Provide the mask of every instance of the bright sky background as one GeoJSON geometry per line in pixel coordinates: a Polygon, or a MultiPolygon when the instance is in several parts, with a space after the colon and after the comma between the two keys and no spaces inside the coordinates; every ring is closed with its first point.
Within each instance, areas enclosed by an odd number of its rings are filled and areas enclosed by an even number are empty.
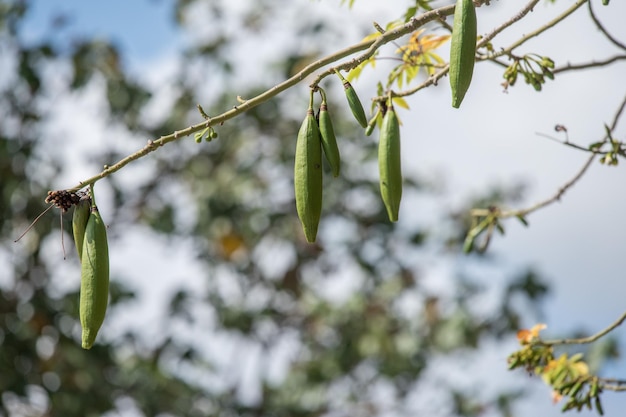
{"type": "MultiPolygon", "coordinates": [[[[427,178],[443,178],[451,195],[450,208],[489,185],[521,180],[530,185],[526,205],[551,196],[579,170],[588,155],[538,136],[536,132],[557,136],[553,129],[555,123],[568,126],[570,140],[585,146],[602,138],[604,123],[610,123],[615,110],[626,93],[625,62],[607,68],[559,75],[538,93],[521,81],[505,95],[500,84],[502,70],[490,64],[477,65],[473,83],[460,110],[451,109],[447,79],[410,99],[411,113],[401,110],[404,169],[415,170],[427,178]]],[[[504,263],[515,266],[533,265],[549,279],[553,292],[545,306],[548,334],[557,335],[583,326],[589,332],[594,332],[614,321],[625,309],[624,295],[626,291],[621,262],[626,246],[625,222],[626,202],[621,189],[626,179],[624,167],[605,167],[596,162],[585,177],[556,204],[529,217],[530,229],[523,228],[516,220],[506,223],[507,235],[493,240],[491,250],[504,263]]],[[[121,48],[127,64],[136,72],[157,80],[166,73],[165,64],[174,60],[177,49],[192,37],[175,31],[170,2],[154,0],[87,2],[76,0],[47,0],[35,2],[24,33],[26,39],[94,34],[114,40],[121,48]],[[49,17],[59,10],[71,16],[71,24],[60,32],[54,32],[49,25],[49,17]]],[[[154,307],[171,288],[178,288],[180,271],[189,265],[183,247],[177,255],[162,246],[156,252],[132,250],[137,246],[146,246],[139,236],[130,236],[112,251],[112,268],[135,278],[138,285],[151,292],[146,298],[154,307]],[[115,258],[131,252],[136,264],[151,263],[166,256],[172,263],[158,266],[164,276],[160,286],[146,280],[145,275],[116,263],[115,258]]],[[[584,6],[569,21],[517,51],[537,52],[551,57],[559,67],[567,61],[575,63],[604,59],[615,54],[616,49],[596,33],[584,6]]],[[[310,1],[294,0],[295,7],[315,13],[329,13],[336,19],[385,22],[397,16],[390,15],[390,9],[401,10],[406,1],[385,2],[399,6],[382,8],[376,0],[357,0],[352,12],[335,0],[310,1]]],[[[618,39],[626,40],[626,2],[614,0],[604,9],[598,0],[594,2],[597,14],[618,39]]],[[[511,13],[524,2],[496,2],[485,11],[479,10],[479,33],[485,33],[511,13]]],[[[67,114],[58,112],[55,127],[79,136],[82,129],[70,126],[87,99],[74,99],[65,102],[67,114]]],[[[554,6],[541,2],[523,27],[530,30],[548,20],[572,2],[558,0],[554,6]]],[[[373,86],[385,69],[369,70],[355,84],[362,97],[373,94],[373,86]]],[[[549,405],[549,394],[537,380],[539,409],[543,416],[558,416],[560,408],[549,405]]],[[[618,415],[626,406],[626,395],[609,394],[605,398],[606,416],[618,415]]],[[[419,201],[403,202],[401,217],[436,218],[437,214],[422,213],[419,201]]],[[[347,36],[338,38],[336,45],[324,45],[330,51],[358,42],[362,36],[346,25],[347,36]]],[[[520,32],[517,27],[497,40],[497,46],[504,46],[520,32]]],[[[85,123],[104,130],[94,114],[86,110],[85,123]]],[[[626,377],[626,365],[619,363],[607,375],[626,377]]],[[[623,140],[626,136],[626,120],[622,119],[615,136],[623,140]]],[[[537,408],[530,408],[520,416],[536,415],[537,408]]],[[[617,332],[623,345],[626,340],[622,329],[617,332]]],[[[247,2],[233,1],[233,7],[241,7],[247,2]]],[[[191,289],[202,283],[186,282],[191,289]]],[[[502,368],[493,372],[502,376],[502,368]]]]}

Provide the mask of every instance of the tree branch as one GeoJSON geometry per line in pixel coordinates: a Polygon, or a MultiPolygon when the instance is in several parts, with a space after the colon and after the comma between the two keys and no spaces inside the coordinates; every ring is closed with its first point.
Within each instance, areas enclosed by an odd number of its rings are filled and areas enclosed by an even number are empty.
{"type": "Polygon", "coordinates": [[[592,2],[589,2],[588,5],[590,15],[597,28],[602,32],[609,41],[622,50],[626,51],[626,45],[620,42],[611,35],[601,23],[594,13],[592,6],[592,2]]]}
{"type": "Polygon", "coordinates": [[[494,29],[488,34],[483,37],[477,44],[477,49],[484,46],[489,42],[497,35],[510,26],[520,20],[533,10],[534,6],[541,0],[531,0],[522,10],[505,22],[499,26],[494,29]]]}
{"type": "Polygon", "coordinates": [[[588,148],[569,141],[569,140],[562,141],[554,137],[540,132],[536,132],[537,136],[541,136],[561,144],[572,148],[578,150],[589,153],[592,153],[598,155],[604,155],[608,152],[588,148]]]}
{"type": "Polygon", "coordinates": [[[561,339],[544,341],[539,342],[543,345],[548,346],[559,345],[582,344],[588,344],[594,342],[609,333],[616,328],[622,324],[626,319],[626,312],[624,312],[616,321],[606,328],[599,332],[591,336],[583,338],[571,339],[561,339]]]}
{"type": "MultiPolygon", "coordinates": [[[[581,168],[572,179],[571,179],[557,190],[556,194],[525,209],[511,210],[504,210],[499,212],[497,217],[500,219],[515,217],[522,217],[556,202],[563,196],[568,189],[572,187],[575,183],[581,179],[591,165],[596,156],[595,154],[592,154],[581,168]]],[[[478,209],[472,209],[470,212],[471,216],[478,217],[486,217],[493,213],[493,210],[482,208],[478,209]]]]}
{"type": "MultiPolygon", "coordinates": [[[[530,0],[521,10],[508,20],[495,28],[481,39],[477,44],[477,49],[485,45],[489,42],[504,30],[515,23],[520,20],[533,10],[534,7],[540,0],[530,0]]],[[[431,85],[436,85],[438,81],[449,72],[449,65],[445,65],[442,69],[428,78],[427,80],[415,87],[401,92],[392,92],[392,96],[397,97],[402,97],[411,95],[431,85]]],[[[488,60],[496,63],[502,65],[496,58],[507,53],[502,52],[497,55],[496,54],[486,55],[479,60],[488,60]]],[[[565,13],[549,23],[555,24],[573,12],[573,9],[570,13],[565,13]]],[[[383,101],[387,99],[387,95],[374,97],[372,101],[383,101]]],[[[518,41],[520,44],[524,42],[518,41]]]]}
{"type": "Polygon", "coordinates": [[[414,31],[418,28],[431,21],[443,18],[454,13],[454,4],[433,10],[412,18],[405,24],[393,30],[386,32],[374,40],[361,42],[320,59],[308,65],[292,77],[278,84],[255,97],[248,100],[217,116],[212,117],[201,123],[193,125],[173,133],[148,142],[142,149],[124,158],[111,166],[106,166],[100,173],[80,182],[77,186],[67,190],[73,192],[108,176],[124,167],[129,163],[142,157],[154,151],[161,146],[202,130],[210,126],[218,125],[266,101],[304,80],[308,75],[325,66],[361,51],[367,51],[352,60],[329,69],[320,74],[311,86],[316,86],[323,78],[334,73],[334,69],[350,69],[363,62],[370,57],[382,46],[398,38],[414,31]]]}
{"type": "MultiPolygon", "coordinates": [[[[587,171],[597,154],[602,154],[602,152],[592,151],[569,142],[559,142],[574,148],[592,153],[591,155],[572,179],[559,188],[556,194],[525,209],[499,211],[497,217],[499,219],[515,217],[523,217],[531,213],[547,206],[559,200],[565,193],[565,192],[579,181],[587,171]]],[[[626,95],[625,95],[613,118],[613,120],[610,126],[610,130],[614,131],[626,107],[626,95]]],[[[480,217],[493,216],[493,210],[488,208],[480,208],[470,210],[471,216],[480,217]]]]}
{"type": "Polygon", "coordinates": [[[531,39],[551,28],[566,18],[589,0],[577,0],[573,5],[564,12],[544,25],[533,31],[527,34],[506,48],[485,57],[485,59],[491,59],[510,54],[515,49],[531,39]]]}
{"type": "Polygon", "coordinates": [[[620,391],[626,391],[626,380],[611,378],[598,378],[603,390],[620,391]]]}
{"type": "Polygon", "coordinates": [[[626,55],[619,55],[609,58],[603,61],[592,61],[588,63],[582,64],[568,64],[564,66],[557,68],[552,71],[554,75],[555,74],[567,71],[587,69],[600,67],[612,64],[612,63],[626,59],[626,55]]]}

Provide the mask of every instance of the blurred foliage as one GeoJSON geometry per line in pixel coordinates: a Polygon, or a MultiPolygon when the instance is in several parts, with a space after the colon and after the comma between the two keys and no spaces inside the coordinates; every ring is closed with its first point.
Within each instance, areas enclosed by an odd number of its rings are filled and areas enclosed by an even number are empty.
{"type": "MultiPolygon", "coordinates": [[[[423,255],[434,250],[458,262],[468,223],[455,213],[441,218],[451,229],[442,242],[425,226],[390,224],[378,195],[374,141],[364,140],[344,110],[332,114],[344,159],[341,178],[333,180],[325,166],[324,208],[319,243],[307,245],[296,216],[292,193],[293,157],[299,120],[291,119],[293,103],[300,99],[305,116],[306,99],[287,93],[215,129],[220,138],[197,145],[191,139],[169,144],[168,149],[151,155],[159,175],[136,179],[131,189],[117,180],[123,171],[107,179],[112,187],[115,210],[111,246],[116,244],[116,235],[140,222],[156,235],[192,242],[196,259],[206,272],[205,292],[175,291],[163,307],[162,322],[144,324],[165,332],[160,339],[145,341],[132,331],[112,339],[101,338],[90,352],[80,349],[76,291],[60,293],[53,280],[59,264],[42,250],[42,242],[58,239],[58,225],[47,216],[16,246],[8,236],[13,236],[45,208],[43,200],[55,177],[65,172],[70,162],[47,154],[42,122],[51,110],[41,105],[48,80],[43,74],[47,62],[70,63],[73,75],[64,81],[68,91],[85,89],[96,78],[105,81],[110,122],[153,138],[184,127],[203,98],[190,73],[194,67],[209,65],[225,78],[224,91],[212,92],[211,104],[202,103],[209,115],[232,106],[235,95],[250,97],[266,86],[238,88],[224,35],[192,45],[184,53],[185,64],[174,82],[176,93],[167,117],[145,126],[140,115],[155,93],[123,67],[124,58],[115,45],[102,40],[84,39],[64,45],[22,42],[19,33],[29,2],[16,1],[0,4],[0,40],[17,59],[0,90],[0,106],[5,117],[0,127],[0,231],[0,252],[12,260],[0,290],[0,416],[99,416],[111,411],[136,415],[290,416],[415,414],[410,401],[432,361],[476,351],[484,340],[501,341],[515,333],[523,316],[539,305],[549,288],[534,271],[524,271],[504,281],[501,300],[488,309],[483,306],[487,291],[478,277],[448,275],[450,290],[436,291],[425,284],[423,255]],[[267,369],[258,376],[259,397],[252,402],[240,396],[240,377],[225,377],[197,346],[171,331],[180,322],[195,332],[230,335],[243,345],[259,348],[262,363],[268,362],[280,343],[291,339],[297,348],[287,362],[284,378],[271,378],[267,369]],[[221,380],[220,389],[207,388],[183,370],[192,369],[221,380]],[[216,321],[208,324],[196,318],[197,306],[208,306],[216,321]],[[336,299],[335,282],[349,280],[354,286],[336,299]],[[184,225],[176,220],[188,215],[188,203],[193,206],[195,216],[184,225]],[[393,400],[390,405],[378,400],[380,391],[393,400]],[[223,276],[232,291],[223,291],[223,276]]],[[[523,395],[517,389],[479,396],[459,388],[443,386],[439,393],[449,408],[438,411],[452,416],[474,416],[486,409],[511,417],[514,403],[523,395]]],[[[122,285],[122,277],[114,276],[109,317],[123,311],[136,296],[122,285]]],[[[271,12],[253,6],[244,26],[252,31],[271,30],[271,12]]],[[[406,176],[405,196],[428,195],[420,178],[406,176]]],[[[183,30],[188,12],[200,2],[180,0],[173,11],[183,30]]],[[[489,191],[483,201],[509,201],[519,195],[516,189],[489,191]]],[[[267,69],[278,81],[294,65],[286,51],[283,66],[267,69]]],[[[219,2],[204,5],[216,20],[224,13],[219,2]]],[[[121,157],[106,147],[99,156],[112,162],[121,157]]],[[[298,34],[306,40],[315,35],[315,22],[308,22],[311,32],[298,34]]],[[[429,7],[427,1],[417,1],[410,11],[429,7]]],[[[492,260],[481,256],[480,262],[487,266],[492,260]]]]}
{"type": "MultiPolygon", "coordinates": [[[[580,411],[584,409],[594,410],[600,415],[604,414],[600,395],[604,388],[614,389],[625,382],[609,378],[601,378],[593,373],[594,369],[585,360],[585,354],[581,352],[571,355],[564,353],[557,357],[555,356],[554,347],[564,343],[543,342],[539,333],[546,328],[546,324],[538,324],[529,329],[518,330],[517,336],[522,348],[509,356],[509,369],[522,368],[527,372],[536,374],[553,390],[552,395],[555,403],[563,400],[562,412],[573,410],[580,411]]],[[[614,355],[615,342],[604,338],[601,343],[593,345],[589,350],[588,357],[593,361],[604,360],[614,355]]]]}

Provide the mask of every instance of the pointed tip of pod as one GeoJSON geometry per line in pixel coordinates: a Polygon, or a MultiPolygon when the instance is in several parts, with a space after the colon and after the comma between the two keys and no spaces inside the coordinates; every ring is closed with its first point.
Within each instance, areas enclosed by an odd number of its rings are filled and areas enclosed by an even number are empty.
{"type": "Polygon", "coordinates": [[[314,230],[312,228],[306,229],[304,229],[304,231],[305,237],[308,243],[312,243],[311,244],[316,242],[317,228],[316,226],[314,230]]]}
{"type": "Polygon", "coordinates": [[[95,336],[94,334],[93,336],[91,332],[83,331],[82,336],[82,342],[81,347],[86,350],[87,350],[91,349],[95,341],[95,336]]]}
{"type": "Polygon", "coordinates": [[[399,207],[392,209],[388,207],[387,209],[387,213],[390,221],[395,223],[396,221],[397,223],[399,216],[398,218],[399,212],[399,207]]]}

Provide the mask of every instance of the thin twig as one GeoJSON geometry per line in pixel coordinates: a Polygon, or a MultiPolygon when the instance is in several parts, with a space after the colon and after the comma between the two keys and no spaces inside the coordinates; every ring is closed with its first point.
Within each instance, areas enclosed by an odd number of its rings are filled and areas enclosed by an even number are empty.
{"type": "Polygon", "coordinates": [[[51,205],[47,208],[33,220],[33,221],[19,237],[14,240],[15,244],[17,242],[25,236],[32,228],[42,216],[55,206],[54,204],[49,204],[51,205]]]}
{"type": "Polygon", "coordinates": [[[603,390],[620,391],[626,391],[626,380],[613,378],[598,378],[599,383],[600,383],[603,390]]]}
{"type": "Polygon", "coordinates": [[[616,129],[618,121],[620,120],[625,108],[626,108],[626,95],[625,95],[622,102],[619,107],[610,126],[610,130],[613,131],[616,129]]]}
{"type": "MultiPolygon", "coordinates": [[[[550,197],[531,206],[524,209],[512,210],[502,210],[497,216],[501,219],[515,217],[523,217],[533,212],[559,201],[566,191],[579,181],[591,165],[596,156],[595,154],[592,154],[585,163],[579,170],[574,177],[558,189],[557,193],[550,197]]],[[[471,216],[483,217],[488,215],[493,212],[489,209],[479,208],[481,209],[472,209],[470,212],[471,216]]]]}
{"type": "MultiPolygon", "coordinates": [[[[517,13],[507,21],[498,26],[480,40],[477,44],[477,49],[485,45],[505,29],[520,20],[528,14],[538,2],[540,0],[532,0],[527,4],[517,13]]],[[[400,92],[392,92],[392,96],[397,97],[403,97],[412,95],[425,88],[437,84],[438,80],[445,76],[449,71],[449,66],[447,63],[440,71],[430,76],[427,80],[413,88],[400,92]]],[[[489,60],[498,63],[497,57],[492,54],[481,57],[480,60],[489,60]]],[[[389,98],[385,95],[375,97],[371,100],[376,101],[383,101],[389,98]]]]}
{"type": "Polygon", "coordinates": [[[556,68],[552,71],[554,75],[555,74],[567,71],[576,70],[588,69],[606,66],[619,61],[626,59],[626,55],[619,55],[607,59],[603,61],[592,61],[588,63],[582,64],[568,64],[561,67],[556,68]]]}
{"type": "Polygon", "coordinates": [[[569,141],[562,141],[554,137],[540,132],[536,132],[536,135],[541,136],[561,144],[572,148],[578,150],[599,155],[604,155],[608,153],[608,152],[601,151],[596,149],[592,149],[577,144],[569,141]]]}
{"type": "MultiPolygon", "coordinates": [[[[592,151],[570,142],[559,142],[565,145],[592,153],[588,159],[572,179],[559,188],[556,194],[525,209],[511,210],[503,210],[498,213],[498,218],[523,217],[531,213],[558,201],[565,193],[565,192],[580,180],[586,172],[597,155],[603,153],[592,151]]],[[[615,130],[620,119],[626,107],[626,95],[625,95],[613,118],[610,128],[611,132],[615,130]]],[[[471,216],[480,217],[484,217],[494,213],[490,208],[480,208],[470,210],[471,216]]]]}
{"type": "Polygon", "coordinates": [[[532,11],[534,7],[540,0],[532,0],[519,12],[511,18],[500,25],[494,29],[489,33],[482,38],[477,44],[477,49],[485,45],[505,29],[512,25],[526,16],[530,12],[532,11]]]}
{"type": "Polygon", "coordinates": [[[63,220],[63,212],[61,209],[59,212],[60,223],[61,241],[62,250],[63,254],[63,258],[65,261],[66,257],[66,254],[64,242],[63,220]]]}
{"type": "Polygon", "coordinates": [[[599,378],[599,381],[603,383],[613,384],[622,385],[626,384],[626,380],[613,378],[599,378]]]}
{"type": "Polygon", "coordinates": [[[620,42],[611,35],[602,24],[596,16],[593,10],[592,6],[592,2],[589,2],[588,5],[590,15],[597,28],[602,32],[609,41],[622,50],[626,51],[626,45],[620,42]]]}
{"type": "Polygon", "coordinates": [[[614,385],[606,384],[602,384],[602,389],[605,390],[609,390],[617,392],[624,391],[626,391],[626,386],[620,385],[614,385]]]}
{"type": "Polygon", "coordinates": [[[516,211],[514,215],[525,216],[531,213],[556,202],[560,200],[567,190],[577,183],[583,176],[591,165],[597,155],[592,154],[574,177],[560,188],[555,195],[551,197],[532,206],[525,209],[516,211]]]}
{"type": "Polygon", "coordinates": [[[589,0],[577,0],[573,5],[558,16],[549,22],[535,30],[525,35],[508,47],[492,54],[486,57],[490,59],[510,54],[515,49],[531,39],[539,35],[549,29],[553,27],[566,18],[589,0]]]}
{"type": "Polygon", "coordinates": [[[547,346],[559,345],[582,344],[588,344],[594,342],[609,333],[616,328],[622,324],[626,318],[626,312],[624,312],[616,321],[609,326],[603,330],[591,336],[583,338],[571,339],[562,339],[545,341],[541,341],[541,344],[547,346]]]}

